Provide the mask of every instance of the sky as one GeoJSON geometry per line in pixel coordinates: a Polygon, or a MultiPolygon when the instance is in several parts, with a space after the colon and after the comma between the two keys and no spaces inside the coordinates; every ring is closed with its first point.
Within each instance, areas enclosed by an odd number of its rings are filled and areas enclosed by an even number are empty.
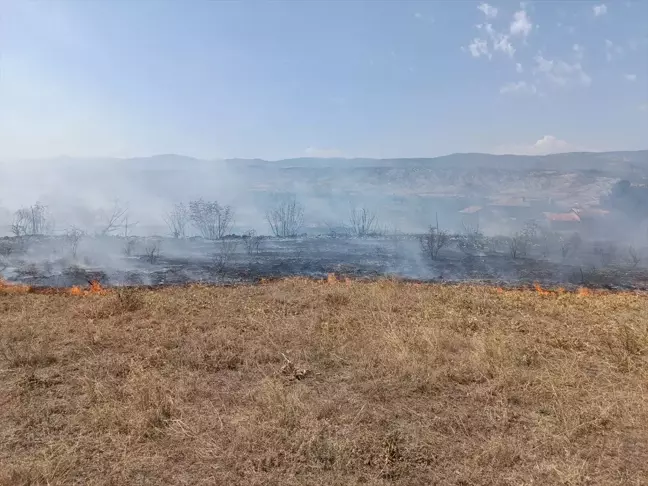
{"type": "Polygon", "coordinates": [[[377,157],[429,157],[458,152],[539,154],[570,151],[631,150],[648,148],[648,1],[473,2],[469,1],[296,1],[255,2],[138,0],[70,1],[0,1],[0,159],[69,156],[127,157],[174,153],[202,158],[377,157]]]}

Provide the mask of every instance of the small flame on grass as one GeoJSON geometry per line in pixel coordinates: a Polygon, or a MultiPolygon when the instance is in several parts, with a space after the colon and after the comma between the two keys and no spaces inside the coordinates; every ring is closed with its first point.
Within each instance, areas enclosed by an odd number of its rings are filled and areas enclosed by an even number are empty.
{"type": "Polygon", "coordinates": [[[581,296],[587,296],[591,295],[591,291],[587,288],[583,287],[580,287],[577,292],[578,295],[581,296]]]}
{"type": "Polygon", "coordinates": [[[329,273],[327,277],[327,281],[329,284],[333,284],[337,283],[337,279],[334,273],[329,273]]]}
{"type": "Polygon", "coordinates": [[[98,281],[94,280],[89,282],[89,286],[87,289],[83,289],[79,286],[73,286],[67,290],[69,294],[75,296],[98,295],[105,295],[107,292],[101,285],[98,281]]]}
{"type": "Polygon", "coordinates": [[[31,287],[29,285],[19,284],[12,284],[1,279],[0,280],[0,291],[7,293],[27,293],[31,291],[31,287]]]}
{"type": "Polygon", "coordinates": [[[551,291],[543,289],[538,282],[534,283],[534,287],[536,291],[539,295],[550,295],[551,293],[551,291]]]}
{"type": "Polygon", "coordinates": [[[101,285],[97,280],[91,280],[90,285],[89,291],[90,293],[99,294],[104,293],[104,290],[101,285]]]}
{"type": "Polygon", "coordinates": [[[69,289],[69,291],[70,295],[79,296],[83,295],[83,293],[82,289],[78,286],[74,286],[69,289]]]}

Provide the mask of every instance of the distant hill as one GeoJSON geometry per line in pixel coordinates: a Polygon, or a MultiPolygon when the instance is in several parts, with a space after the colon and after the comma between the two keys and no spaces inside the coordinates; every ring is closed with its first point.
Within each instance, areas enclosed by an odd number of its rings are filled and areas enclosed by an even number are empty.
{"type": "Polygon", "coordinates": [[[450,155],[432,158],[375,159],[365,158],[299,158],[270,161],[254,159],[203,160],[174,154],[124,159],[110,158],[60,158],[0,162],[0,227],[8,225],[7,219],[18,207],[32,204],[39,199],[57,212],[60,226],[77,216],[76,222],[86,225],[96,212],[113,204],[115,199],[129,203],[134,219],[159,231],[165,230],[162,216],[173,203],[202,197],[235,206],[238,228],[263,228],[265,211],[278,197],[289,194],[297,197],[304,205],[308,223],[314,226],[347,219],[350,207],[363,205],[375,208],[386,222],[404,229],[420,227],[436,211],[451,218],[463,207],[475,204],[485,204],[497,197],[520,198],[544,202],[559,209],[574,206],[597,206],[618,180],[625,179],[637,183],[648,181],[648,150],[636,151],[591,153],[570,153],[540,156],[499,155],[472,153],[450,155]]]}

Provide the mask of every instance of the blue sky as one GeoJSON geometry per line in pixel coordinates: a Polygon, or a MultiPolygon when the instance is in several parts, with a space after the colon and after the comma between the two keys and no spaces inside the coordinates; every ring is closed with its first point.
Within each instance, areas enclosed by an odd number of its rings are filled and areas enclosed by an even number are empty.
{"type": "Polygon", "coordinates": [[[356,156],[389,157],[434,156],[455,152],[542,153],[577,150],[647,149],[648,143],[648,2],[511,2],[301,1],[274,2],[118,1],[23,2],[0,0],[0,158],[59,156],[141,156],[172,152],[207,158],[243,157],[356,156]]]}

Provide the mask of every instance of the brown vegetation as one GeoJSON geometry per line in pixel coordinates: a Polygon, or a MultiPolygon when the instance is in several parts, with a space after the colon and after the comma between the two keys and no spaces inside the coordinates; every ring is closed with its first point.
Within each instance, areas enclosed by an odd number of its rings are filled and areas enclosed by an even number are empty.
{"type": "Polygon", "coordinates": [[[104,290],[99,288],[50,293],[0,286],[0,485],[63,484],[338,484],[566,484],[646,484],[648,469],[648,299],[640,294],[512,290],[472,286],[425,285],[390,281],[350,282],[332,277],[322,283],[298,278],[252,286],[104,290]]]}

